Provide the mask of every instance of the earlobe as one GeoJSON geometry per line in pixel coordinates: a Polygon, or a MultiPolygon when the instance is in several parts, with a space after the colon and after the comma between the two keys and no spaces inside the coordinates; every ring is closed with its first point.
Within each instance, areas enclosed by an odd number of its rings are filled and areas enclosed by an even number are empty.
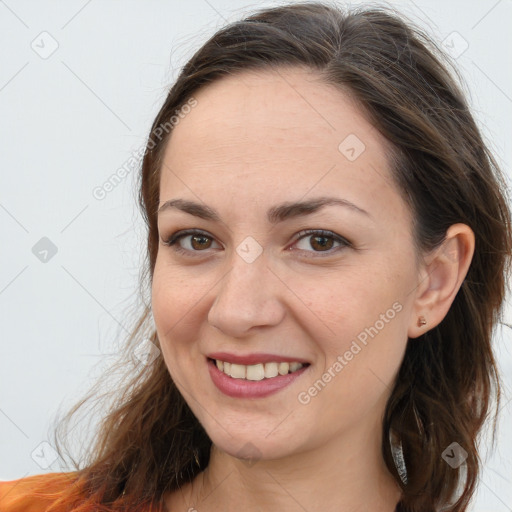
{"type": "Polygon", "coordinates": [[[427,322],[424,316],[422,316],[422,315],[418,317],[417,327],[422,327],[426,325],[427,323],[427,322]]]}
{"type": "Polygon", "coordinates": [[[416,293],[408,334],[408,338],[416,338],[438,325],[443,320],[452,304],[467,274],[474,253],[475,241],[474,234],[469,226],[460,223],[452,225],[447,231],[445,239],[442,244],[425,257],[416,293]]]}

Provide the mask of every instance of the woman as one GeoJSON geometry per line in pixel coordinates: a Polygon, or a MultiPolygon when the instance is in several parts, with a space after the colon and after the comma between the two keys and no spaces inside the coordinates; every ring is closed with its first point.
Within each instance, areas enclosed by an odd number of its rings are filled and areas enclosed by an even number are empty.
{"type": "Polygon", "coordinates": [[[119,393],[118,402],[105,418],[87,465],[73,472],[39,475],[0,485],[1,510],[161,510],[165,511],[280,510],[465,511],[475,489],[479,468],[476,440],[494,399],[499,397],[499,382],[490,337],[503,305],[511,251],[510,218],[502,175],[480,135],[463,95],[424,35],[385,10],[354,10],[348,13],[320,3],[292,4],[262,11],[220,30],[186,64],[154,121],[141,168],[140,203],[148,228],[148,275],[151,285],[151,302],[126,348],[130,354],[147,328],[160,356],[150,357],[119,393]]]}

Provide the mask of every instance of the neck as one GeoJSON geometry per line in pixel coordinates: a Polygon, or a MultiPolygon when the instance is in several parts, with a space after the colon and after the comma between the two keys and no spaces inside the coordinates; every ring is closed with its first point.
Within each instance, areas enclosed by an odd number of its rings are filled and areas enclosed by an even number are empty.
{"type": "Polygon", "coordinates": [[[381,425],[373,425],[371,432],[360,431],[345,434],[333,443],[276,460],[242,461],[213,446],[208,468],[176,494],[174,501],[168,500],[168,510],[208,512],[220,510],[254,512],[264,510],[270,512],[293,512],[305,510],[309,512],[353,512],[367,510],[374,512],[394,512],[400,497],[400,489],[386,467],[381,454],[381,437],[375,435],[375,428],[381,425]],[[369,439],[375,439],[370,446],[369,439]]]}

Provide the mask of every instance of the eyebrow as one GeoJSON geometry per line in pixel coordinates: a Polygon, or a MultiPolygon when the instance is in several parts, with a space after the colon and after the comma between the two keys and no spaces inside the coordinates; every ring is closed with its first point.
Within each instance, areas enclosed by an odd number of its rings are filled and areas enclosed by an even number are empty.
{"type": "MultiPolygon", "coordinates": [[[[309,215],[317,211],[326,206],[341,206],[364,215],[372,219],[374,218],[365,210],[345,199],[333,197],[320,197],[305,201],[295,202],[285,202],[271,207],[267,212],[267,218],[270,224],[276,224],[284,221],[293,218],[309,215]]],[[[173,199],[164,202],[158,209],[157,214],[160,214],[166,211],[176,209],[200,218],[211,221],[220,222],[221,218],[217,211],[212,208],[205,205],[188,200],[182,199],[173,199]]]]}

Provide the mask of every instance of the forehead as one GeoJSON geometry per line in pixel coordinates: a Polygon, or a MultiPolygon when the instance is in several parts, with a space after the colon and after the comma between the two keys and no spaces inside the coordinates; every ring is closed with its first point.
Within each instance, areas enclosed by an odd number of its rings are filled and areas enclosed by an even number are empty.
{"type": "Polygon", "coordinates": [[[194,96],[198,103],[174,128],[166,148],[161,178],[161,192],[167,196],[172,193],[200,186],[203,191],[218,191],[220,187],[227,194],[230,190],[250,196],[250,190],[260,193],[266,187],[269,197],[280,197],[291,188],[292,200],[309,193],[325,193],[333,189],[345,191],[344,197],[379,193],[385,202],[390,200],[384,195],[397,193],[391,179],[388,163],[388,144],[349,95],[334,86],[323,83],[315,72],[299,68],[286,68],[278,70],[247,71],[220,79],[199,90],[194,96]]]}

